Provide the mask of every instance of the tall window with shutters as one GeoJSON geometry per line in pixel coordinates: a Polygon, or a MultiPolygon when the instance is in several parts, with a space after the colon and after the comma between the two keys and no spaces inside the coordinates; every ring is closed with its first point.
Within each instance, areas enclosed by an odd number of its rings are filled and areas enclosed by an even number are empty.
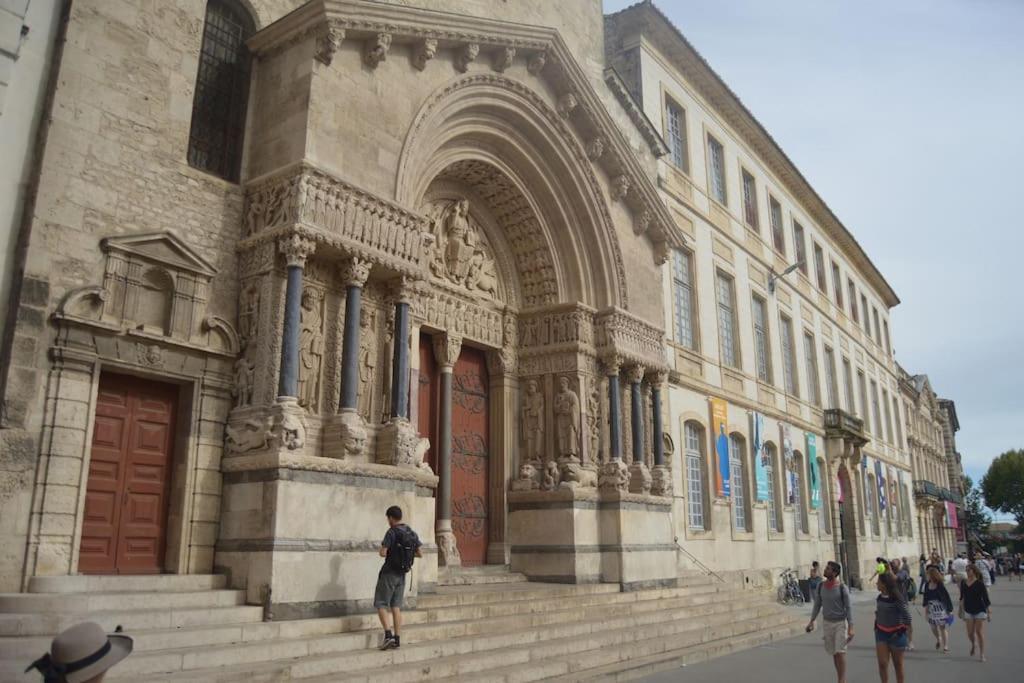
{"type": "Polygon", "coordinates": [[[804,345],[805,367],[805,375],[808,387],[807,399],[815,405],[820,406],[821,400],[817,357],[814,336],[809,332],[805,332],[803,337],[804,345]]]}
{"type": "Polygon", "coordinates": [[[730,491],[732,496],[734,525],[737,531],[749,531],[748,524],[748,516],[746,506],[746,493],[745,489],[746,475],[746,466],[745,441],[741,435],[734,433],[729,436],[730,474],[730,491]]]}
{"type": "Polygon", "coordinates": [[[840,407],[839,403],[834,350],[825,344],[824,349],[824,358],[827,407],[835,409],[840,407]]]}
{"type": "Polygon", "coordinates": [[[871,322],[870,320],[868,302],[866,296],[862,293],[860,297],[862,318],[863,318],[863,326],[869,340],[871,336],[871,322]]]}
{"type": "Polygon", "coordinates": [[[872,306],[872,315],[874,323],[874,338],[877,344],[880,346],[882,345],[882,340],[879,315],[878,311],[876,307],[872,306]]]}
{"type": "Polygon", "coordinates": [[[793,490],[793,502],[795,514],[797,518],[799,530],[803,533],[808,533],[808,518],[806,506],[806,502],[803,490],[804,477],[803,474],[805,472],[803,455],[798,451],[794,451],[793,458],[794,475],[793,490]]]}
{"type": "Polygon", "coordinates": [[[846,404],[846,410],[850,413],[856,415],[857,411],[855,401],[855,393],[851,362],[848,358],[844,357],[842,361],[846,404]]]}
{"type": "Polygon", "coordinates": [[[716,289],[721,357],[722,363],[731,367],[738,368],[740,364],[740,357],[738,345],[739,341],[735,331],[735,302],[733,282],[731,277],[719,271],[716,278],[716,289]]]}
{"type": "Polygon", "coordinates": [[[693,283],[693,261],[691,252],[680,249],[673,251],[673,292],[674,330],[676,342],[692,350],[697,349],[694,319],[695,301],[693,283]]]}
{"type": "Polygon", "coordinates": [[[684,109],[669,97],[665,99],[666,131],[671,163],[686,174],[690,173],[688,154],[688,139],[686,125],[686,114],[684,109]]]}
{"type": "Polygon", "coordinates": [[[882,400],[884,408],[887,440],[891,443],[894,443],[893,438],[893,433],[892,416],[888,391],[883,388],[882,391],[882,400]]]}
{"type": "Polygon", "coordinates": [[[755,350],[755,361],[757,376],[761,382],[772,383],[770,338],[768,328],[767,305],[765,300],[759,296],[752,295],[752,312],[755,350]]]}
{"type": "Polygon", "coordinates": [[[721,143],[709,134],[707,138],[709,173],[709,182],[711,197],[720,204],[727,205],[727,196],[725,166],[724,149],[721,143]]]}
{"type": "Polygon", "coordinates": [[[850,312],[851,318],[855,323],[859,323],[859,315],[856,294],[856,288],[853,280],[848,278],[847,285],[848,285],[848,289],[850,305],[850,312]]]}
{"type": "Polygon", "coordinates": [[[815,265],[816,284],[819,290],[823,293],[827,294],[827,287],[824,252],[821,246],[816,243],[813,246],[815,265]]]}
{"type": "Polygon", "coordinates": [[[769,203],[771,228],[773,245],[776,251],[785,258],[786,254],[782,209],[781,204],[773,197],[769,195],[769,203]]]}
{"type": "Polygon", "coordinates": [[[743,197],[744,205],[744,218],[747,226],[755,230],[759,230],[759,219],[757,201],[756,181],[752,174],[743,169],[742,172],[743,197]]]}
{"type": "Polygon", "coordinates": [[[766,460],[766,471],[768,487],[768,498],[767,505],[769,530],[775,532],[782,530],[777,512],[781,505],[777,497],[780,489],[776,484],[777,460],[777,455],[774,445],[770,443],[766,443],[764,447],[766,460]]]}
{"type": "Polygon", "coordinates": [[[871,380],[871,397],[873,416],[873,422],[876,431],[872,432],[880,439],[883,435],[883,425],[879,401],[878,388],[877,384],[875,380],[871,380]]]}
{"type": "Polygon", "coordinates": [[[842,309],[844,305],[842,283],[840,275],[840,267],[835,261],[831,261],[831,266],[833,285],[834,296],[836,305],[841,309],[842,309]]]}
{"type": "Polygon", "coordinates": [[[897,439],[897,446],[902,448],[904,444],[903,427],[900,412],[900,406],[899,401],[895,395],[892,396],[892,408],[894,417],[897,439]]]}
{"type": "Polygon", "coordinates": [[[890,337],[889,326],[887,321],[883,320],[883,326],[884,342],[886,351],[889,356],[893,355],[892,354],[891,342],[890,337]]]}
{"type": "Polygon", "coordinates": [[[783,364],[785,391],[789,394],[799,397],[799,393],[797,384],[795,351],[793,341],[793,336],[792,323],[791,319],[784,315],[780,315],[780,335],[783,364]]]}
{"type": "Polygon", "coordinates": [[[187,157],[189,165],[233,182],[239,178],[243,146],[251,64],[251,57],[245,42],[254,32],[254,24],[248,12],[238,3],[231,0],[210,0],[207,4],[195,87],[187,157]]]}
{"type": "Polygon", "coordinates": [[[866,378],[863,372],[858,369],[857,373],[860,392],[860,411],[858,414],[864,423],[865,432],[873,433],[870,418],[868,406],[867,385],[866,378]]]}
{"type": "Polygon", "coordinates": [[[703,448],[703,429],[697,424],[693,422],[687,422],[684,426],[685,449],[687,484],[687,499],[688,525],[691,530],[705,530],[704,503],[703,448]]]}
{"type": "Polygon", "coordinates": [[[795,251],[795,258],[800,265],[799,268],[807,276],[809,272],[809,266],[807,260],[805,231],[801,224],[794,220],[793,223],[793,235],[795,251]]]}

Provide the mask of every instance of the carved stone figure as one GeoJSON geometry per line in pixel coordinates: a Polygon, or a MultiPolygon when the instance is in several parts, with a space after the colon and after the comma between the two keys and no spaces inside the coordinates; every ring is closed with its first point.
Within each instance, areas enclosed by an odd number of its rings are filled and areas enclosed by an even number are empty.
{"type": "Polygon", "coordinates": [[[447,219],[445,226],[445,256],[447,272],[454,282],[461,284],[464,280],[469,268],[470,261],[475,250],[475,236],[471,230],[469,222],[469,204],[468,200],[463,199],[456,202],[447,219]]]}
{"type": "Polygon", "coordinates": [[[645,463],[641,461],[637,461],[632,464],[629,469],[630,474],[629,491],[633,493],[649,494],[652,486],[652,475],[650,470],[645,463]]]}
{"type": "Polygon", "coordinates": [[[584,466],[579,464],[575,459],[563,457],[559,459],[559,466],[561,477],[560,488],[567,489],[572,489],[582,487],[597,487],[597,468],[593,466],[584,466]]]}
{"type": "Polygon", "coordinates": [[[232,395],[235,399],[235,407],[251,406],[254,387],[254,382],[255,364],[247,357],[248,353],[243,353],[236,361],[234,367],[234,384],[232,388],[232,395]]]}
{"type": "Polygon", "coordinates": [[[362,308],[360,312],[360,347],[358,364],[359,378],[358,413],[366,419],[370,419],[373,391],[373,384],[377,363],[377,359],[373,329],[375,313],[372,309],[362,308]]]}
{"type": "Polygon", "coordinates": [[[543,482],[541,488],[544,490],[553,490],[558,487],[560,480],[560,472],[558,464],[554,459],[546,461],[543,477],[543,482]]]}
{"type": "Polygon", "coordinates": [[[444,566],[457,566],[461,565],[461,557],[457,547],[455,536],[451,531],[447,531],[438,533],[437,540],[440,564],[444,566]]]}
{"type": "Polygon", "coordinates": [[[520,466],[518,478],[512,482],[512,491],[530,491],[539,489],[539,483],[537,480],[537,469],[531,462],[525,462],[520,466]]]}
{"type": "Polygon", "coordinates": [[[629,469],[622,460],[610,460],[601,467],[599,479],[599,488],[603,490],[616,490],[620,492],[627,492],[630,481],[630,476],[629,469]]]}
{"type": "Polygon", "coordinates": [[[543,452],[544,430],[544,398],[538,389],[538,385],[536,379],[530,379],[527,383],[527,388],[522,407],[522,439],[525,446],[524,454],[526,462],[541,461],[543,452]]]}
{"type": "Polygon", "coordinates": [[[497,53],[494,63],[495,70],[499,72],[503,72],[513,64],[516,53],[516,48],[511,46],[506,46],[497,53]]]}
{"type": "Polygon", "coordinates": [[[342,447],[341,454],[342,458],[352,458],[362,454],[366,446],[367,434],[363,418],[350,409],[338,414],[339,428],[338,433],[342,447]]]}
{"type": "Polygon", "coordinates": [[[420,43],[414,51],[412,60],[414,67],[422,72],[425,68],[427,62],[435,57],[438,46],[438,39],[431,38],[427,38],[420,43]]]}
{"type": "Polygon", "coordinates": [[[671,496],[672,492],[671,468],[664,465],[660,465],[654,467],[651,473],[652,477],[650,491],[651,495],[662,496],[671,496]]]}
{"type": "Polygon", "coordinates": [[[578,396],[569,386],[569,378],[564,376],[559,378],[559,391],[554,400],[554,407],[558,445],[558,452],[560,456],[579,458],[580,410],[580,404],[578,396]]]}
{"type": "Polygon", "coordinates": [[[364,50],[364,60],[366,64],[372,68],[376,68],[381,62],[385,61],[392,42],[392,34],[382,32],[366,42],[364,50]]]}
{"type": "Polygon", "coordinates": [[[273,430],[273,418],[269,416],[264,419],[254,418],[247,421],[240,426],[236,427],[229,425],[225,428],[226,448],[229,455],[241,454],[254,450],[265,449],[275,437],[273,430]]]}
{"type": "Polygon", "coordinates": [[[471,257],[466,278],[466,285],[468,289],[481,291],[493,297],[497,297],[497,276],[495,264],[482,250],[476,249],[471,257]]]}
{"type": "Polygon", "coordinates": [[[311,412],[316,412],[319,408],[320,380],[323,349],[322,317],[320,309],[320,300],[314,290],[303,291],[300,315],[300,363],[298,381],[299,404],[311,412]]]}
{"type": "Polygon", "coordinates": [[[468,43],[459,50],[456,55],[454,64],[456,69],[460,72],[466,72],[470,63],[474,61],[479,54],[480,48],[479,44],[475,43],[468,43]]]}
{"type": "Polygon", "coordinates": [[[259,291],[257,287],[253,286],[248,289],[243,297],[242,307],[239,317],[239,331],[243,345],[250,340],[256,338],[258,331],[259,307],[259,291]]]}
{"type": "Polygon", "coordinates": [[[536,76],[544,69],[547,61],[546,52],[542,51],[538,51],[528,60],[528,71],[531,75],[536,76]]]}
{"type": "Polygon", "coordinates": [[[278,437],[283,445],[290,450],[300,449],[304,444],[306,432],[304,423],[299,416],[291,412],[284,412],[278,424],[278,437]]]}

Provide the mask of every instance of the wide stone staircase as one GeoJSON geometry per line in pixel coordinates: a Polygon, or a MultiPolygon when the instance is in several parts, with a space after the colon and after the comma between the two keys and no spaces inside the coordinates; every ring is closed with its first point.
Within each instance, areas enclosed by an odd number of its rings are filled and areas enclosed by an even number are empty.
{"type": "Polygon", "coordinates": [[[375,615],[269,622],[262,622],[262,607],[245,605],[242,591],[227,590],[222,576],[78,576],[33,579],[29,593],[0,595],[0,681],[38,681],[38,675],[21,673],[27,664],[47,650],[54,632],[90,618],[111,631],[118,625],[135,638],[135,653],[109,674],[107,680],[160,681],[389,681],[442,680],[448,681],[625,680],[726,654],[797,633],[806,622],[806,612],[778,606],[769,591],[751,590],[703,576],[688,576],[680,587],[623,592],[611,584],[573,585],[532,583],[504,568],[488,567],[442,575],[438,592],[419,596],[417,609],[405,612],[401,650],[377,651],[381,631],[375,615]]]}

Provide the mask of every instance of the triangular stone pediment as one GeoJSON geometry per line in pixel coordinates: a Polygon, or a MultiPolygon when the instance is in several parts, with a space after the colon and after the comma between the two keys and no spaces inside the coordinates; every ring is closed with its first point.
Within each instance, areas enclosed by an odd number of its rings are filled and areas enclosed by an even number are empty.
{"type": "Polygon", "coordinates": [[[101,247],[105,253],[116,251],[129,253],[145,260],[165,265],[178,270],[189,270],[212,278],[218,270],[206,259],[174,233],[169,231],[162,232],[104,238],[101,242],[101,247]]]}

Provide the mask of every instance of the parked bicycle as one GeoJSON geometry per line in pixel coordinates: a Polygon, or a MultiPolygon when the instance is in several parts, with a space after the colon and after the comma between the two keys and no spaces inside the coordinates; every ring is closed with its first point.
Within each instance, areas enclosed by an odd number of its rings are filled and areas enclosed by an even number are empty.
{"type": "Polygon", "coordinates": [[[804,596],[797,579],[795,571],[787,568],[780,574],[781,584],[778,589],[778,601],[784,604],[801,604],[805,602],[804,596]]]}

